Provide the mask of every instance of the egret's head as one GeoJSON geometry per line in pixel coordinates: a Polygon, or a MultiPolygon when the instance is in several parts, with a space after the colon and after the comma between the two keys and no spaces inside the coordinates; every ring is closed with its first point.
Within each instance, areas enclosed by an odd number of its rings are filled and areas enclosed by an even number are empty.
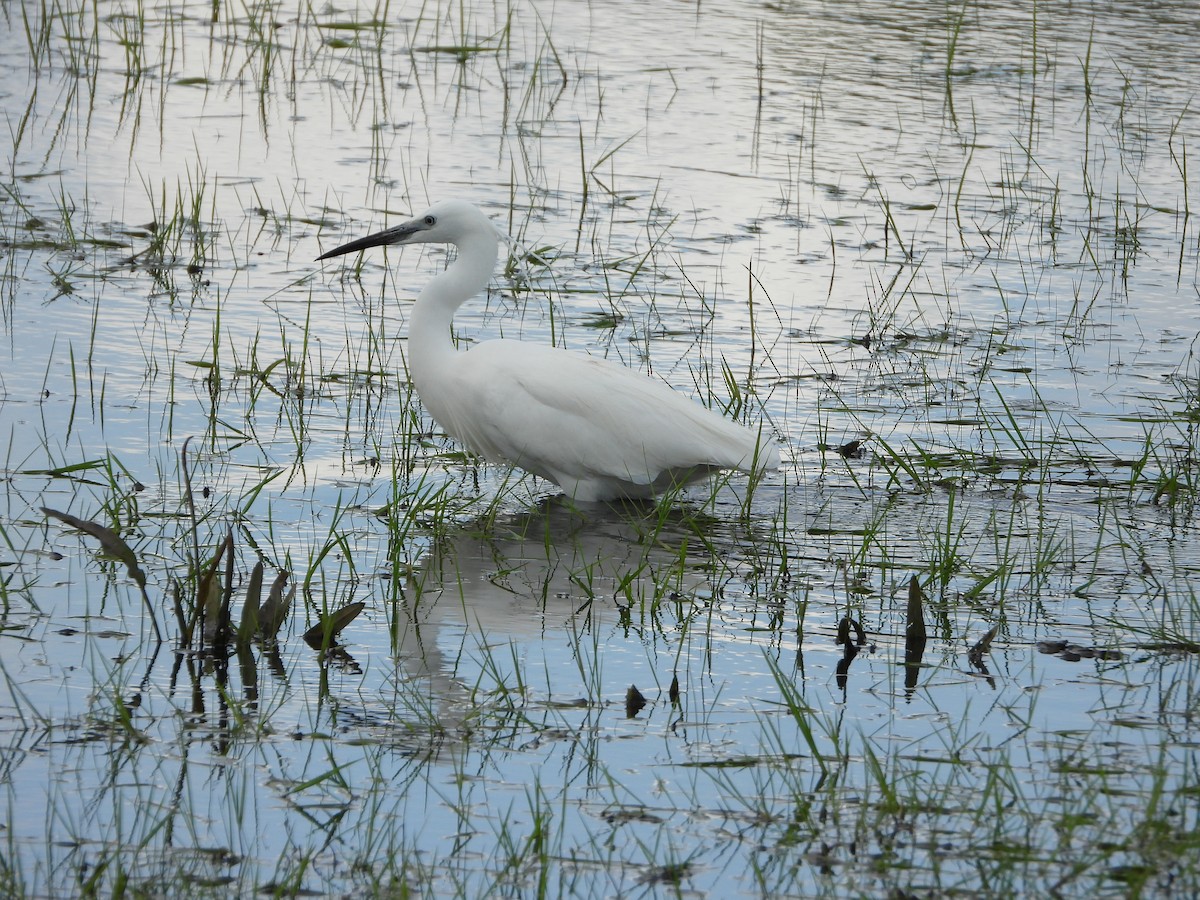
{"type": "Polygon", "coordinates": [[[377,246],[419,243],[448,243],[457,244],[470,235],[482,231],[495,236],[497,232],[492,222],[478,209],[470,203],[460,200],[446,200],[436,204],[420,215],[380,232],[352,241],[320,255],[317,259],[321,260],[377,246]]]}

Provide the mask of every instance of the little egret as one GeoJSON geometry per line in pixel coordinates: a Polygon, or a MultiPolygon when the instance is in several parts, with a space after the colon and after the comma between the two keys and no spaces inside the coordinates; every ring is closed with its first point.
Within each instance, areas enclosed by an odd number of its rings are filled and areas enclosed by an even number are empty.
{"type": "Polygon", "coordinates": [[[447,433],[490,461],[510,463],[551,481],[576,501],[642,498],[695,481],[723,468],[757,473],[778,465],[778,453],[769,437],[728,420],[661,383],[618,364],[584,354],[510,339],[488,340],[460,353],[451,338],[451,321],[458,307],[485,288],[496,264],[500,233],[483,212],[465,201],[442,201],[415,218],[321,254],[320,260],[381,245],[446,242],[458,248],[455,260],[422,289],[411,312],[408,359],[411,377],[425,408],[447,433]]]}

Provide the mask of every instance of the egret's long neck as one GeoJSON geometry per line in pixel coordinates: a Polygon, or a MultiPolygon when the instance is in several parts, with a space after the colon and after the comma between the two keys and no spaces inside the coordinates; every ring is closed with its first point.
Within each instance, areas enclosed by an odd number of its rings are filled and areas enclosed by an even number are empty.
{"type": "Polygon", "coordinates": [[[494,269],[498,253],[498,238],[488,225],[487,230],[481,229],[468,233],[457,242],[458,254],[454,262],[442,273],[429,282],[420,293],[411,314],[408,347],[410,373],[418,392],[441,364],[449,364],[455,351],[450,330],[453,317],[460,305],[484,289],[494,269]]]}

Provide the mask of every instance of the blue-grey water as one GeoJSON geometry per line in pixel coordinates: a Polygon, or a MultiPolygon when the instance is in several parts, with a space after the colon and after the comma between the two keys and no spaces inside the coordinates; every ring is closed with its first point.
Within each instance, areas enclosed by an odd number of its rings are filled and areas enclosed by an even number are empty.
{"type": "Polygon", "coordinates": [[[0,197],[0,433],[7,436],[0,507],[0,785],[4,798],[0,886],[36,897],[124,883],[151,894],[195,890],[513,894],[811,894],[1122,892],[1135,871],[1151,893],[1194,882],[1195,766],[1195,458],[1198,234],[1195,221],[1199,21],[1188,2],[1122,3],[481,3],[431,4],[7,3],[0,11],[0,107],[9,136],[0,197]],[[766,423],[784,446],[784,465],[747,497],[745,478],[690,493],[679,511],[569,512],[546,485],[462,457],[414,402],[405,374],[407,309],[445,255],[416,249],[315,264],[316,255],[449,195],[476,201],[526,250],[455,323],[460,341],[513,336],[602,354],[766,423]],[[277,660],[256,648],[254,670],[174,653],[171,581],[185,578],[192,539],[180,454],[188,436],[199,542],[207,554],[233,529],[239,586],[257,558],[302,584],[277,660]],[[88,539],[43,516],[41,506],[116,526],[139,555],[167,642],[157,654],[137,587],[88,539]],[[904,687],[904,612],[910,576],[925,581],[930,638],[915,690],[904,687]],[[322,608],[366,602],[325,664],[299,638],[322,608]],[[836,623],[851,614],[870,642],[840,681],[836,623]],[[929,802],[910,819],[890,813],[885,786],[929,802]],[[1157,856],[1142,837],[1164,820],[1177,825],[1157,856]],[[995,625],[984,675],[966,652],[995,625]],[[630,684],[650,701],[635,718],[625,714],[630,684]],[[811,709],[796,720],[780,679],[811,709]],[[1102,655],[1050,653],[1059,640],[1102,655]]]}

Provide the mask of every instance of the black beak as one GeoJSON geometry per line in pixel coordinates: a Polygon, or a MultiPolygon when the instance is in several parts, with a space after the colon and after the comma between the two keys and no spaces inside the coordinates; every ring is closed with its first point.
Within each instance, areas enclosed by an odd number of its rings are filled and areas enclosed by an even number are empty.
{"type": "Polygon", "coordinates": [[[419,224],[408,222],[347,243],[324,253],[317,257],[317,261],[378,246],[402,243],[407,239],[420,230],[419,224]]]}

